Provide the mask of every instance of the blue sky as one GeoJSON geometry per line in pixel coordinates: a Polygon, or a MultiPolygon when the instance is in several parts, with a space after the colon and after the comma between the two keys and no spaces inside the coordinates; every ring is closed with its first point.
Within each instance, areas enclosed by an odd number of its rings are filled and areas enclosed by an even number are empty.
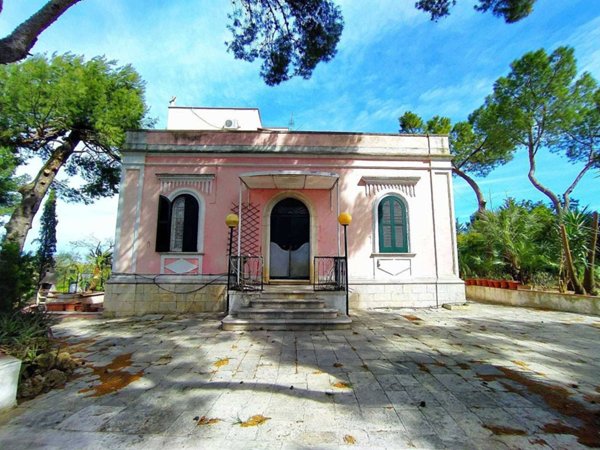
{"type": "MultiPolygon", "coordinates": [[[[414,8],[414,0],[339,1],[345,20],[345,29],[334,61],[318,66],[311,80],[295,79],[276,87],[267,87],[258,76],[259,65],[234,60],[225,50],[227,15],[232,9],[228,0],[179,0],[167,2],[155,0],[84,0],[72,8],[43,34],[34,48],[35,52],[72,52],[90,57],[102,54],[123,64],[132,64],[147,82],[147,101],[160,129],[165,126],[168,100],[175,95],[179,106],[231,106],[260,108],[264,125],[287,126],[293,113],[295,129],[397,133],[398,117],[408,109],[428,118],[437,114],[463,121],[491,93],[494,80],[508,73],[510,63],[527,52],[541,48],[551,51],[561,45],[574,46],[580,71],[588,71],[600,81],[600,0],[538,0],[533,13],[518,24],[506,25],[503,20],[473,11],[474,0],[461,0],[449,18],[436,23],[414,8]]],[[[116,212],[116,198],[102,200],[91,206],[59,204],[59,249],[68,247],[70,241],[92,235],[101,239],[113,237],[116,212]]],[[[518,154],[513,162],[496,170],[480,183],[492,206],[499,206],[507,196],[540,200],[544,199],[527,181],[525,155],[518,154]]],[[[576,168],[554,155],[545,155],[539,164],[538,176],[542,181],[562,192],[575,176],[576,168]]],[[[6,0],[0,19],[0,36],[4,36],[46,2],[41,0],[6,0]]],[[[593,208],[600,209],[600,179],[588,174],[572,195],[593,208]]],[[[465,222],[477,206],[469,187],[459,179],[455,179],[456,215],[465,222]]],[[[28,241],[38,236],[36,224],[28,241]]]]}

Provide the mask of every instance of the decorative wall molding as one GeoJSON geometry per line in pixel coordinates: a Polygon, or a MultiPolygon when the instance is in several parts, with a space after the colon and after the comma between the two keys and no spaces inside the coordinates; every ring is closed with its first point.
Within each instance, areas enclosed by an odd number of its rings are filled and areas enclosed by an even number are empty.
{"type": "Polygon", "coordinates": [[[419,177],[360,177],[359,185],[365,187],[365,195],[372,196],[383,190],[393,190],[401,192],[407,196],[411,197],[415,197],[415,186],[420,179],[419,177]]]}
{"type": "Polygon", "coordinates": [[[202,273],[202,254],[192,254],[170,253],[165,253],[161,255],[160,274],[166,274],[177,275],[190,274],[197,275],[202,273]]]}
{"type": "Polygon", "coordinates": [[[213,182],[216,176],[212,174],[156,174],[160,182],[160,189],[162,194],[167,193],[175,189],[183,187],[187,187],[203,193],[210,194],[213,190],[213,182]]]}
{"type": "Polygon", "coordinates": [[[382,276],[396,278],[409,278],[412,274],[412,261],[408,258],[376,258],[376,277],[379,278],[382,276]]]}

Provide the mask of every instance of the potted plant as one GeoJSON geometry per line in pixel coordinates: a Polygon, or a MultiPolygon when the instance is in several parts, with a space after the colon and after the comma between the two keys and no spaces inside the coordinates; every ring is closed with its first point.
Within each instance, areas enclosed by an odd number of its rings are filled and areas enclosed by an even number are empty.
{"type": "Polygon", "coordinates": [[[507,281],[508,285],[508,289],[515,290],[517,290],[520,283],[516,281],[512,280],[509,280],[507,281]]]}
{"type": "Polygon", "coordinates": [[[46,302],[46,307],[47,311],[52,312],[59,312],[64,311],[64,303],[60,302],[48,302],[47,304],[46,302]]]}

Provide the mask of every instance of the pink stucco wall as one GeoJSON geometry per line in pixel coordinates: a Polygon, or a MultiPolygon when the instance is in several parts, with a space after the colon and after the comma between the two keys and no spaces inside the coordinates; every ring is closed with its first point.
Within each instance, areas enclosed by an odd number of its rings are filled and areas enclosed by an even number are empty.
{"type": "MultiPolygon", "coordinates": [[[[160,254],[155,252],[157,212],[158,199],[161,194],[160,182],[157,174],[173,173],[200,174],[210,174],[215,176],[212,193],[201,193],[204,203],[204,232],[202,238],[204,254],[202,272],[206,274],[222,273],[226,268],[227,259],[225,254],[228,237],[228,231],[224,219],[231,209],[233,203],[238,204],[240,189],[242,189],[244,201],[248,201],[248,194],[250,202],[261,206],[261,216],[260,230],[264,228],[263,217],[265,209],[271,200],[287,190],[269,189],[259,189],[247,190],[239,181],[240,174],[248,172],[257,167],[252,158],[233,158],[225,160],[220,158],[178,157],[174,158],[156,157],[147,157],[144,178],[144,184],[141,205],[137,258],[137,272],[147,274],[160,273],[160,254]]],[[[307,206],[314,211],[317,231],[317,251],[319,255],[337,256],[337,208],[335,196],[328,190],[302,190],[300,194],[308,200],[307,206]]],[[[269,170],[289,170],[290,166],[301,167],[307,162],[300,159],[292,162],[277,157],[260,162],[269,164],[269,170]]],[[[136,180],[128,179],[125,185],[126,198],[130,199],[137,184],[136,180]]],[[[127,237],[132,235],[127,230],[122,236],[122,242],[128,246],[127,237]]],[[[128,218],[128,230],[132,230],[128,218]]],[[[261,239],[261,248],[265,247],[261,239]]]]}
{"type": "Polygon", "coordinates": [[[161,256],[164,264],[177,259],[178,255],[162,254],[155,251],[158,204],[159,196],[193,191],[200,200],[202,213],[198,255],[182,254],[181,259],[201,261],[201,267],[189,273],[220,274],[226,272],[228,232],[224,219],[242,192],[242,200],[259,206],[259,250],[268,262],[269,237],[268,233],[269,211],[278,200],[291,195],[303,201],[311,213],[311,256],[335,256],[343,245],[341,228],[337,222],[338,212],[345,211],[352,213],[353,219],[348,231],[350,277],[355,280],[418,279],[457,278],[456,253],[450,160],[444,154],[447,148],[441,145],[437,159],[428,153],[429,137],[411,136],[400,142],[411,146],[400,157],[389,150],[399,143],[399,136],[327,135],[306,135],[239,133],[224,134],[148,132],[143,145],[148,147],[166,145],[184,149],[189,145],[228,145],[260,141],[261,146],[274,146],[274,151],[250,154],[193,150],[187,154],[173,150],[156,150],[146,153],[133,152],[137,167],[128,166],[126,151],[124,168],[125,172],[119,211],[116,273],[161,274],[161,256]],[[379,254],[377,245],[376,208],[380,199],[387,194],[398,195],[407,206],[410,249],[406,254],[379,254]],[[338,183],[331,189],[248,189],[240,182],[240,175],[252,172],[274,172],[290,170],[331,173],[338,176],[338,183]],[[311,153],[305,156],[289,151],[275,151],[283,142],[291,148],[295,146],[353,146],[354,150],[343,156],[330,156],[311,153]],[[182,184],[165,188],[160,178],[169,175],[189,174],[211,176],[210,188],[198,189],[182,184]],[[364,179],[414,180],[409,190],[400,190],[393,180],[389,186],[382,184],[371,190],[365,187],[364,179]],[[360,145],[368,145],[363,155],[360,145]]]}

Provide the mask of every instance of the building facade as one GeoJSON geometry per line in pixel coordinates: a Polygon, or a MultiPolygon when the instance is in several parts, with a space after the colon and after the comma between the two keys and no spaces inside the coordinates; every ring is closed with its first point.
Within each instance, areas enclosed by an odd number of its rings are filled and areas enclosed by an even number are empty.
{"type": "Polygon", "coordinates": [[[341,211],[352,214],[352,223],[347,226],[349,309],[380,307],[428,307],[465,300],[463,282],[459,279],[453,206],[451,159],[447,136],[312,132],[298,132],[262,126],[258,109],[169,108],[168,129],[129,131],[123,151],[123,165],[115,243],[113,275],[106,288],[105,310],[108,314],[125,315],[164,312],[226,311],[229,232],[224,218],[233,211],[240,219],[232,234],[232,253],[254,262],[255,278],[265,285],[280,284],[309,285],[319,281],[322,261],[344,255],[344,231],[337,221],[341,211]]]}

